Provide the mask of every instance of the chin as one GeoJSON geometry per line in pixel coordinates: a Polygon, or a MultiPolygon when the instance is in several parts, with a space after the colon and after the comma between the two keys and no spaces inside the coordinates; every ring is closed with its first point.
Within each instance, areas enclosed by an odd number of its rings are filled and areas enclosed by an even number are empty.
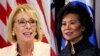
{"type": "Polygon", "coordinates": [[[69,41],[73,40],[71,37],[67,38],[69,37],[65,38],[68,42],[69,41]]]}
{"type": "Polygon", "coordinates": [[[23,41],[27,42],[34,41],[32,39],[23,39],[23,41]]]}

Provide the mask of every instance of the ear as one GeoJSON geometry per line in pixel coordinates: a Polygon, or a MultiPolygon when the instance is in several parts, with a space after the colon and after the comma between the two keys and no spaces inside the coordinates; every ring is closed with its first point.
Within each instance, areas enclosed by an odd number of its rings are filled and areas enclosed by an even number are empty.
{"type": "Polygon", "coordinates": [[[12,33],[15,33],[15,27],[13,26],[11,30],[12,30],[12,33]]]}
{"type": "Polygon", "coordinates": [[[37,35],[37,32],[35,32],[35,35],[37,35]]]}
{"type": "Polygon", "coordinates": [[[14,33],[14,29],[12,28],[11,32],[14,33]]]}

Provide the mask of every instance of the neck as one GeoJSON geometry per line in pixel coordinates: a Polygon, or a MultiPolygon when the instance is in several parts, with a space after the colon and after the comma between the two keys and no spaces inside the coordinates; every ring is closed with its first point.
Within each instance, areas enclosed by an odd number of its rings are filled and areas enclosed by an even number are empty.
{"type": "Polygon", "coordinates": [[[19,43],[18,44],[18,48],[17,46],[18,50],[18,51],[20,55],[24,55],[28,56],[32,55],[33,48],[34,48],[33,42],[29,43],[30,42],[26,43],[28,42],[21,42],[19,43]]]}
{"type": "Polygon", "coordinates": [[[81,36],[77,38],[74,40],[70,41],[72,45],[73,45],[80,41],[81,39],[82,41],[83,36],[81,34],[81,36]]]}
{"type": "Polygon", "coordinates": [[[71,53],[74,54],[75,54],[74,44],[75,44],[81,40],[82,40],[83,36],[81,35],[80,37],[72,41],[70,41],[72,46],[71,49],[71,53]]]}

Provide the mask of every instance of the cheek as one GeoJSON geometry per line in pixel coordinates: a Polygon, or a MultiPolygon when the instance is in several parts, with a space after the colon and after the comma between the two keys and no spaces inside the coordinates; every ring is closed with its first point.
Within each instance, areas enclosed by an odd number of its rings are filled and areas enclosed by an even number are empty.
{"type": "Polygon", "coordinates": [[[60,32],[63,32],[63,28],[62,25],[60,30],[62,31],[60,32]]]}
{"type": "Polygon", "coordinates": [[[32,29],[35,33],[37,29],[37,28],[36,24],[33,28],[32,26],[32,29]]]}
{"type": "Polygon", "coordinates": [[[61,25],[61,30],[60,28],[62,35],[64,32],[64,28],[66,27],[62,26],[61,25]]]}
{"type": "Polygon", "coordinates": [[[14,33],[18,35],[19,34],[21,33],[23,29],[22,29],[19,27],[15,26],[13,29],[14,33]]]}
{"type": "Polygon", "coordinates": [[[33,33],[33,34],[37,35],[37,30],[38,30],[36,26],[34,27],[31,28],[31,29],[33,33]]]}
{"type": "Polygon", "coordinates": [[[76,32],[82,33],[82,29],[83,30],[81,26],[79,25],[73,27],[73,31],[76,32]]]}

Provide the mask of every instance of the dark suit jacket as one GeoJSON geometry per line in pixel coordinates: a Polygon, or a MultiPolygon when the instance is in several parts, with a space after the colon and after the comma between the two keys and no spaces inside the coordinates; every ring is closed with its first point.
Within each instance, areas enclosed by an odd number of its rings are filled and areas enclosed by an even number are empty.
{"type": "Polygon", "coordinates": [[[87,41],[86,40],[82,40],[80,41],[74,45],[75,53],[76,54],[72,55],[70,51],[71,45],[72,44],[69,44],[60,52],[58,56],[96,56],[100,56],[100,49],[97,48],[92,45],[87,41]]]}

